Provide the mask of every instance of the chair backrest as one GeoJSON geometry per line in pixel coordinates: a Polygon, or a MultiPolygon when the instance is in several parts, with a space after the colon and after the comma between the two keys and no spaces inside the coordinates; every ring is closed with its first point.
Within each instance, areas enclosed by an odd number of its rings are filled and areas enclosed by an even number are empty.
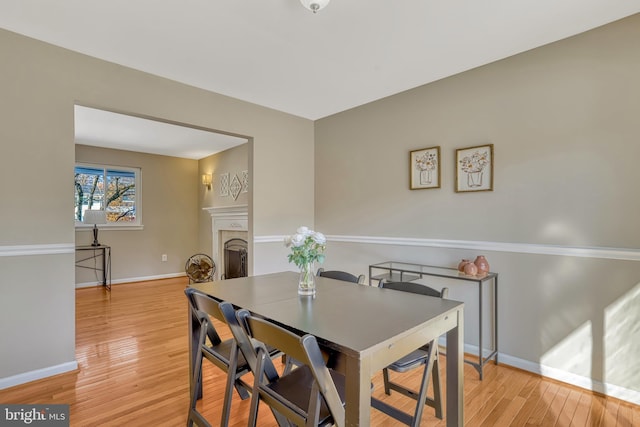
{"type": "Polygon", "coordinates": [[[184,292],[187,297],[192,314],[201,324],[206,324],[207,331],[207,335],[212,345],[220,344],[222,341],[209,318],[211,316],[226,323],[225,319],[218,306],[218,302],[207,295],[193,288],[187,287],[184,292]]]}
{"type": "Polygon", "coordinates": [[[208,295],[194,288],[186,287],[185,292],[192,307],[199,311],[206,313],[211,316],[224,323],[226,323],[226,319],[219,307],[219,302],[208,295]]]}
{"type": "MultiPolygon", "coordinates": [[[[272,365],[271,360],[264,356],[266,352],[264,345],[269,345],[278,349],[288,356],[294,359],[309,368],[315,380],[314,390],[320,393],[331,413],[335,424],[339,426],[344,426],[345,414],[343,404],[332,377],[326,365],[315,336],[308,334],[301,337],[269,321],[253,316],[246,310],[237,311],[237,317],[246,334],[259,342],[256,355],[264,365],[272,365]]],[[[271,372],[264,371],[267,384],[278,379],[274,368],[271,372]]],[[[280,403],[290,406],[291,402],[284,401],[280,403]]],[[[293,411],[298,413],[302,407],[293,411]]],[[[273,389],[268,394],[273,395],[273,389]]]]}
{"type": "Polygon", "coordinates": [[[356,276],[350,273],[342,271],[334,270],[329,271],[325,271],[324,268],[319,268],[316,276],[320,276],[334,279],[344,281],[361,284],[364,284],[365,277],[363,274],[356,276]]]}
{"type": "MultiPolygon", "coordinates": [[[[236,311],[232,304],[228,302],[219,303],[219,309],[223,316],[242,354],[253,371],[257,364],[257,358],[256,347],[258,343],[250,338],[244,326],[240,324],[236,311]]],[[[277,377],[277,372],[275,367],[272,363],[268,363],[266,369],[267,377],[270,379],[277,377]]],[[[247,313],[249,313],[245,310],[243,311],[247,313]]]]}
{"type": "Polygon", "coordinates": [[[408,292],[430,296],[444,298],[448,298],[448,288],[444,287],[440,292],[426,285],[414,282],[382,282],[380,287],[384,288],[408,292]]]}

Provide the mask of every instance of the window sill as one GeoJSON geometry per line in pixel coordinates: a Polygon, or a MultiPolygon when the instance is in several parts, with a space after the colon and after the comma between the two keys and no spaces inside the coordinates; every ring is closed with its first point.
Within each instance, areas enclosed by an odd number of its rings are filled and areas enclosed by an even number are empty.
{"type": "MultiPolygon", "coordinates": [[[[144,229],[144,225],[101,225],[97,228],[101,231],[140,231],[144,229]]],[[[75,225],[75,231],[93,231],[93,226],[91,225],[75,225]]]]}

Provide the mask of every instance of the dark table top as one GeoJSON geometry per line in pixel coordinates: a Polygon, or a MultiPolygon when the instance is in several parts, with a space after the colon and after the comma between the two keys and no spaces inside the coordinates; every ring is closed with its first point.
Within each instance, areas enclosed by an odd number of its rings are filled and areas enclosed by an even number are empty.
{"type": "Polygon", "coordinates": [[[315,297],[297,295],[298,272],[282,272],[271,274],[190,285],[219,300],[228,302],[294,330],[314,335],[326,345],[344,353],[356,353],[361,356],[374,351],[377,346],[393,343],[398,336],[423,327],[434,319],[457,310],[464,304],[460,302],[392,290],[354,284],[321,277],[316,278],[317,289],[315,297]]]}

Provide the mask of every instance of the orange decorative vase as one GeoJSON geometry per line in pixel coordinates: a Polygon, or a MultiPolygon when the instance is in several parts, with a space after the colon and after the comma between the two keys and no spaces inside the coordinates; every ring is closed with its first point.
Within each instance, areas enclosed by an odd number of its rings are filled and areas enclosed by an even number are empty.
{"type": "Polygon", "coordinates": [[[460,263],[459,263],[457,268],[459,272],[464,272],[465,265],[471,262],[469,259],[462,259],[460,263]]]}
{"type": "Polygon", "coordinates": [[[474,263],[470,262],[464,265],[464,274],[468,275],[469,276],[474,276],[478,274],[478,269],[474,263]]]}
{"type": "Polygon", "coordinates": [[[488,262],[485,257],[485,256],[480,255],[475,259],[474,263],[477,268],[478,272],[478,274],[485,274],[489,273],[490,269],[489,263],[488,262]]]}

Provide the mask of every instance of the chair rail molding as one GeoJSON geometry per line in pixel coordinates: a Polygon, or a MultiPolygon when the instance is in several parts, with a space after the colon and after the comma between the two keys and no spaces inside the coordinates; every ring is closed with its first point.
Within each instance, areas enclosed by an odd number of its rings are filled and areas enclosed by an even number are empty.
{"type": "Polygon", "coordinates": [[[60,244],[45,244],[23,245],[4,246],[0,245],[0,257],[17,256],[48,255],[57,254],[70,254],[75,252],[75,244],[71,243],[62,243],[60,244]]]}
{"type": "MultiPolygon", "coordinates": [[[[517,243],[482,241],[453,240],[393,237],[365,236],[331,235],[326,235],[328,241],[338,242],[403,246],[426,247],[478,250],[499,252],[565,256],[634,261],[640,261],[640,248],[585,247],[523,243],[517,243]]],[[[263,243],[282,242],[285,235],[280,236],[254,236],[254,243],[263,243]]]]}

